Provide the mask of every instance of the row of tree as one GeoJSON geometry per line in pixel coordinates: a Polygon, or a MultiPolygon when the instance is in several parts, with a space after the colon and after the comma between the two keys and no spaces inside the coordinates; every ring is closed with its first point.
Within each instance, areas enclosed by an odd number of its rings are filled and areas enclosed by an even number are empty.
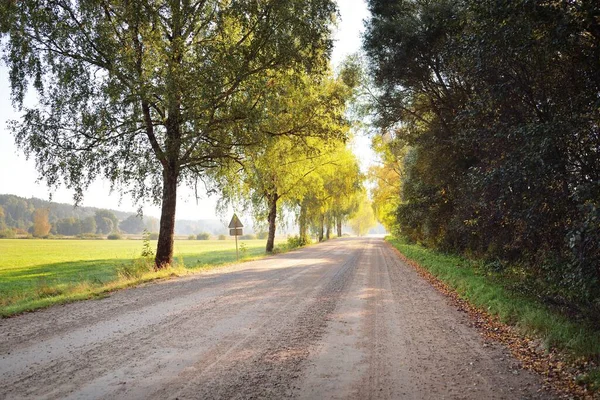
{"type": "MultiPolygon", "coordinates": [[[[135,0],[58,2],[51,0],[4,1],[0,6],[0,24],[5,59],[10,69],[12,97],[23,116],[11,125],[17,144],[35,158],[39,172],[51,187],[64,184],[75,189],[75,200],[79,201],[92,180],[103,177],[141,201],[151,198],[162,207],[155,267],[160,268],[172,263],[177,189],[180,184],[196,185],[201,182],[217,188],[239,165],[247,172],[255,165],[260,169],[259,155],[287,146],[290,152],[309,158],[315,154],[313,140],[344,140],[346,133],[340,129],[347,89],[327,72],[332,43],[330,27],[335,23],[336,6],[333,0],[238,1],[135,0]],[[40,103],[31,109],[23,106],[25,91],[34,86],[40,103]]],[[[274,213],[282,191],[261,191],[267,199],[270,225],[275,219],[274,213]]],[[[258,178],[268,185],[270,178],[258,178]]]]}
{"type": "Polygon", "coordinates": [[[342,223],[357,210],[364,189],[357,159],[348,147],[350,122],[346,119],[347,106],[353,97],[359,71],[351,65],[347,65],[338,77],[288,74],[278,88],[281,94],[266,106],[272,111],[262,127],[265,131],[286,133],[265,138],[260,146],[247,147],[241,158],[219,170],[211,177],[215,190],[221,194],[221,208],[232,205],[251,211],[258,225],[266,226],[268,233],[266,249],[269,253],[273,250],[278,218],[285,221],[285,210],[295,215],[299,230],[300,244],[308,243],[310,228],[316,233],[319,241],[330,238],[334,226],[341,237],[342,223]]]}
{"type": "Polygon", "coordinates": [[[374,142],[382,157],[382,165],[373,169],[372,174],[379,183],[374,193],[378,214],[388,228],[429,246],[474,254],[487,259],[496,270],[510,271],[507,266],[520,265],[518,279],[530,283],[537,293],[559,302],[600,309],[600,19],[600,4],[592,0],[556,1],[505,1],[479,0],[391,1],[369,0],[372,16],[364,42],[375,89],[377,121],[385,134],[374,142]]]}

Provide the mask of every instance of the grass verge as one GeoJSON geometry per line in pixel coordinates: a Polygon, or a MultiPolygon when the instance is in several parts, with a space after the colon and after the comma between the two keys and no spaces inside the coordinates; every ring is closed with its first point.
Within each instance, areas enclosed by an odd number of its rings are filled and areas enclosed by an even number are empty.
{"type": "Polygon", "coordinates": [[[444,254],[425,248],[419,245],[409,244],[400,239],[389,237],[385,239],[402,253],[407,259],[414,262],[457,293],[460,298],[465,300],[471,305],[503,323],[515,327],[519,334],[540,340],[546,353],[557,351],[576,369],[575,376],[578,383],[587,386],[589,392],[600,393],[600,370],[597,365],[600,358],[600,331],[574,322],[551,310],[534,298],[528,298],[511,292],[498,281],[488,276],[478,268],[477,263],[457,256],[444,254]]]}

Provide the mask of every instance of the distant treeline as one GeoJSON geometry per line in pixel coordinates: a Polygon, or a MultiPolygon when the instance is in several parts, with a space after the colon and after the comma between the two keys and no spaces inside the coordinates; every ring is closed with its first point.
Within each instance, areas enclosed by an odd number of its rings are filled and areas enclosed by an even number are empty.
{"type": "MultiPolygon", "coordinates": [[[[75,207],[71,204],[57,203],[34,198],[28,199],[13,195],[0,195],[0,237],[13,237],[21,235],[34,234],[35,224],[47,226],[42,231],[46,234],[38,236],[55,235],[69,236],[88,235],[105,235],[115,232],[131,234],[139,234],[146,230],[150,232],[158,232],[159,222],[157,218],[145,216],[141,219],[137,214],[111,210],[106,210],[90,207],[75,207]],[[36,214],[36,210],[44,211],[36,214]]],[[[219,220],[200,220],[196,221],[184,220],[177,220],[176,225],[176,233],[183,235],[202,232],[209,232],[215,235],[226,233],[225,227],[219,220]]]]}

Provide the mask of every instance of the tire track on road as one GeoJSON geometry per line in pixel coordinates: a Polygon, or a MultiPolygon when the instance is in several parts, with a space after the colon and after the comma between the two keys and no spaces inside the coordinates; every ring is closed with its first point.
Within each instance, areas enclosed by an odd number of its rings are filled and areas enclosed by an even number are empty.
{"type": "MultiPolygon", "coordinates": [[[[360,247],[355,254],[350,254],[343,265],[336,268],[316,294],[297,304],[290,304],[275,314],[271,320],[266,321],[257,333],[236,344],[236,349],[243,347],[244,351],[234,355],[226,360],[222,359],[216,368],[208,369],[188,378],[192,379],[183,390],[168,396],[179,398],[209,398],[213,399],[248,398],[276,398],[292,397],[297,379],[301,374],[306,360],[324,332],[329,315],[334,311],[339,299],[347,289],[351,283],[364,248],[360,247]]],[[[155,398],[164,398],[167,393],[160,391],[155,398]]]]}

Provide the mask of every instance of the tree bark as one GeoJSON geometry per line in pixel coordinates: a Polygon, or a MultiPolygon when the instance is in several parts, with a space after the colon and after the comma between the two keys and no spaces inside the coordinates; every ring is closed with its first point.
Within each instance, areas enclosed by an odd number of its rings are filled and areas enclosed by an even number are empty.
{"type": "Polygon", "coordinates": [[[167,267],[172,264],[173,254],[174,235],[175,223],[175,218],[177,195],[177,181],[178,179],[177,172],[166,168],[163,172],[163,183],[162,206],[160,222],[159,235],[155,260],[155,267],[157,270],[167,267]]]}
{"type": "Polygon", "coordinates": [[[342,223],[341,219],[338,219],[337,222],[337,235],[338,237],[342,237],[342,223]]]}
{"type": "Polygon", "coordinates": [[[268,203],[269,207],[268,222],[269,226],[268,237],[266,247],[266,252],[273,253],[274,245],[274,241],[276,229],[277,202],[279,198],[278,194],[274,192],[274,194],[267,196],[268,203]]]}
{"type": "Polygon", "coordinates": [[[320,219],[319,236],[319,242],[322,242],[324,237],[324,215],[321,215],[320,219]]]}
{"type": "Polygon", "coordinates": [[[326,228],[326,231],[325,236],[326,240],[329,240],[330,239],[331,231],[331,226],[328,224],[326,228]]]}
{"type": "Polygon", "coordinates": [[[308,228],[306,211],[306,207],[303,202],[300,206],[299,227],[299,235],[301,243],[304,245],[308,243],[308,228]]]}

